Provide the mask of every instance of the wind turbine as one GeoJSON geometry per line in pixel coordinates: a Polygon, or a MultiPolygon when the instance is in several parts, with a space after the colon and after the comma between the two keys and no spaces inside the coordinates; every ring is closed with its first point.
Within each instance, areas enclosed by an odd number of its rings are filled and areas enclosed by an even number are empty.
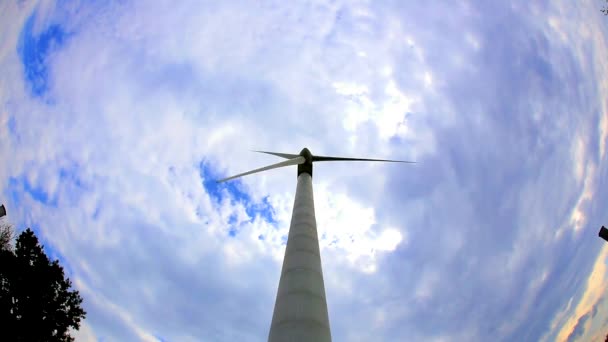
{"type": "Polygon", "coordinates": [[[318,156],[312,155],[309,149],[305,148],[298,154],[291,154],[262,151],[253,151],[273,155],[287,159],[281,162],[222,179],[217,182],[223,182],[247,175],[272,169],[293,165],[298,165],[297,174],[297,184],[294,204],[288,237],[268,340],[272,342],[290,342],[311,341],[318,342],[331,341],[331,336],[316,225],[312,184],[313,162],[328,161],[370,161],[412,163],[416,162],[379,159],[370,159],[318,156]]]}

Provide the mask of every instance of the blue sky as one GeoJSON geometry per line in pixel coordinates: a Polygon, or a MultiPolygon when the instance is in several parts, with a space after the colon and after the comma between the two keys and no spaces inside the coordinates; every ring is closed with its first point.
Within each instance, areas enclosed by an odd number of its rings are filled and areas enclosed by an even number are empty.
{"type": "Polygon", "coordinates": [[[215,179],[276,162],[276,157],[249,152],[254,149],[296,153],[306,146],[315,154],[417,160],[416,165],[319,163],[314,170],[315,204],[333,339],[337,341],[523,341],[602,341],[608,332],[607,268],[608,246],[596,236],[600,225],[608,225],[608,155],[608,19],[601,14],[601,0],[511,2],[463,1],[453,4],[389,1],[200,2],[31,2],[5,1],[0,6],[0,158],[0,199],[18,230],[33,227],[50,255],[59,258],[83,298],[87,317],[76,337],[83,341],[262,341],[267,338],[295,190],[296,167],[269,171],[217,186],[215,179]]]}

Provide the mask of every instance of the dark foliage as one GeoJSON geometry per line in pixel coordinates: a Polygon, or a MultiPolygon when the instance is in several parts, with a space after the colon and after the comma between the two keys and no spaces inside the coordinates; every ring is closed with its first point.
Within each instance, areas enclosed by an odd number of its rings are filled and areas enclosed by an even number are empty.
{"type": "Polygon", "coordinates": [[[77,291],[70,290],[71,284],[70,280],[64,277],[64,271],[57,260],[51,262],[45,254],[32,230],[27,229],[18,236],[15,249],[6,249],[0,250],[0,321],[3,327],[1,331],[0,339],[7,341],[75,341],[69,334],[70,328],[79,329],[80,321],[85,318],[86,313],[81,307],[82,299],[77,291]]]}
{"type": "MultiPolygon", "coordinates": [[[[608,7],[606,7],[601,10],[605,15],[608,15],[608,7]]],[[[608,0],[606,0],[607,5],[608,4],[608,0]]]]}

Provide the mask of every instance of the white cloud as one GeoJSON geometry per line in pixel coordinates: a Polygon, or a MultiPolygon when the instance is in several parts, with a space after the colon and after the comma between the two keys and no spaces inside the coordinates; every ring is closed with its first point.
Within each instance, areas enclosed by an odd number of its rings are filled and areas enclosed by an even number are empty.
{"type": "Polygon", "coordinates": [[[378,252],[391,252],[403,241],[402,231],[391,227],[377,227],[375,213],[373,208],[365,208],[345,195],[338,193],[334,193],[323,183],[315,188],[315,206],[320,247],[338,250],[337,256],[344,258],[353,266],[364,272],[371,273],[376,272],[376,258],[378,252]]]}
{"type": "MultiPolygon", "coordinates": [[[[307,145],[313,153],[415,159],[420,164],[407,166],[336,163],[316,166],[314,182],[316,213],[335,340],[379,339],[396,341],[407,335],[422,340],[482,340],[497,333],[483,330],[499,317],[512,323],[499,331],[499,337],[516,339],[525,328],[548,279],[558,276],[561,237],[546,242],[544,236],[566,225],[586,233],[605,167],[606,104],[596,97],[607,85],[587,78],[590,70],[605,70],[605,35],[568,17],[573,11],[552,8],[546,23],[524,14],[482,20],[495,8],[463,4],[450,8],[404,4],[298,2],[288,5],[257,3],[245,8],[239,3],[163,2],[153,3],[93,4],[57,9],[50,3],[39,6],[35,32],[42,32],[48,23],[59,21],[72,31],[62,46],[48,56],[49,91],[41,97],[31,97],[16,50],[20,30],[36,5],[9,3],[0,4],[3,28],[0,32],[0,156],[10,156],[10,162],[0,166],[0,192],[8,198],[11,214],[20,225],[37,224],[44,242],[60,255],[85,300],[89,316],[78,338],[200,340],[263,340],[268,328],[295,191],[295,167],[243,178],[238,187],[250,200],[240,200],[223,186],[218,201],[202,182],[272,163],[273,157],[247,152],[253,148],[295,153],[307,145]],[[41,203],[8,181],[26,179],[31,187],[45,191],[56,204],[41,203]],[[547,85],[533,76],[544,60],[563,89],[543,89],[547,85]],[[265,196],[274,210],[273,223],[261,216],[250,217],[246,205],[262,203],[265,196]],[[591,89],[589,101],[571,90],[574,84],[591,89]],[[598,129],[598,160],[591,132],[598,129]],[[213,174],[200,176],[201,161],[213,174]],[[498,32],[509,18],[512,30],[498,32]],[[601,114],[589,115],[596,104],[601,114]],[[19,201],[9,198],[15,190],[19,201]]],[[[568,247],[583,243],[579,232],[568,247]]],[[[578,253],[577,266],[590,262],[578,253]]]]}

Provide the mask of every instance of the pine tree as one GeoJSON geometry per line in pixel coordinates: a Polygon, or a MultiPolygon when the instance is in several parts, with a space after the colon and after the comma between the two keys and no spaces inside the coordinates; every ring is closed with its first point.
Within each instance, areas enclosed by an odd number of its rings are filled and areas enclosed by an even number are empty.
{"type": "Polygon", "coordinates": [[[17,238],[15,250],[0,250],[0,320],[3,324],[1,339],[9,341],[71,341],[75,340],[69,335],[70,328],[78,330],[80,321],[85,318],[86,312],[81,308],[82,300],[77,290],[70,290],[71,284],[70,280],[64,276],[64,271],[57,260],[51,262],[44,252],[37,238],[32,230],[27,229],[17,238]]]}

